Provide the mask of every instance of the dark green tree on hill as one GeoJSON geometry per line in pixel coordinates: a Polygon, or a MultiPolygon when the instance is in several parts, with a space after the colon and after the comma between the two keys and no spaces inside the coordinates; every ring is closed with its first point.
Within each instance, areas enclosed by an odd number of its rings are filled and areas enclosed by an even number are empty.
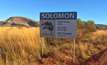
{"type": "Polygon", "coordinates": [[[77,19],[77,29],[84,29],[88,31],[89,32],[95,32],[96,31],[96,27],[94,21],[89,20],[87,21],[82,21],[81,19],[77,19]]]}
{"type": "Polygon", "coordinates": [[[77,19],[77,39],[78,41],[84,38],[89,37],[89,36],[91,32],[95,32],[96,31],[96,27],[94,21],[89,20],[87,21],[82,21],[81,19],[77,19]]]}

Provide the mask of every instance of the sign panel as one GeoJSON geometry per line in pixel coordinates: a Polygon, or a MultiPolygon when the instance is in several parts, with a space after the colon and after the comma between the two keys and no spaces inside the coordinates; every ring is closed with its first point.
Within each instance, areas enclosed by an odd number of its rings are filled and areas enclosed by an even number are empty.
{"type": "Polygon", "coordinates": [[[77,34],[76,32],[77,30],[77,12],[43,12],[45,13],[40,13],[40,36],[42,37],[46,37],[61,38],[76,38],[77,34]]]}

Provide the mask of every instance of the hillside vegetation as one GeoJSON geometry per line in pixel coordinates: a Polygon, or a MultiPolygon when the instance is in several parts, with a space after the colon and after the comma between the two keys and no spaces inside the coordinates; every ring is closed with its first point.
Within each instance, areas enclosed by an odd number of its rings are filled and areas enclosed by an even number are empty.
{"type": "Polygon", "coordinates": [[[96,28],[102,30],[102,29],[105,30],[107,29],[107,25],[99,24],[95,24],[96,28]]]}
{"type": "Polygon", "coordinates": [[[39,22],[25,17],[10,17],[10,18],[4,21],[2,21],[0,22],[0,26],[8,26],[6,27],[14,26],[18,26],[29,27],[34,26],[38,27],[39,26],[39,22]]]}
{"type": "MultiPolygon", "coordinates": [[[[74,64],[72,63],[73,51],[72,53],[73,47],[73,41],[72,39],[48,38],[44,38],[44,55],[42,59],[41,54],[41,44],[40,31],[39,27],[28,27],[30,28],[24,27],[0,27],[0,65],[41,65],[39,64],[48,65],[52,64],[61,65],[69,65],[74,64]]],[[[76,61],[75,63],[78,63],[83,62],[91,57],[91,55],[97,54],[99,52],[107,48],[107,30],[96,30],[96,28],[93,21],[81,21],[81,19],[78,19],[78,25],[76,43],[76,61]]]]}

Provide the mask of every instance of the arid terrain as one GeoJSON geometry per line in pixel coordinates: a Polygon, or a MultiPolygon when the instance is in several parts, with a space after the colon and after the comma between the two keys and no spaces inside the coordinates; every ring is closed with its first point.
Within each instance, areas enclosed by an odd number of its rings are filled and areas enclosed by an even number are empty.
{"type": "MultiPolygon", "coordinates": [[[[73,58],[73,51],[72,53],[73,48],[72,39],[67,39],[49,38],[44,38],[44,55],[42,59],[41,54],[41,41],[39,27],[28,27],[30,28],[22,27],[0,27],[0,63],[1,63],[0,65],[28,65],[26,64],[31,65],[51,65],[57,64],[55,65],[71,65],[73,64],[72,60],[73,62],[72,56],[73,58]]],[[[106,64],[107,58],[106,60],[107,54],[107,34],[107,30],[97,30],[96,32],[92,32],[91,35],[86,35],[86,39],[84,36],[84,40],[76,39],[76,60],[75,64],[94,64],[98,63],[99,64],[106,64]]]]}
{"type": "Polygon", "coordinates": [[[40,34],[39,22],[37,21],[32,20],[28,18],[22,17],[10,17],[9,19],[0,22],[0,65],[107,65],[107,29],[106,27],[107,25],[96,25],[95,26],[94,21],[87,20],[89,21],[82,21],[81,19],[77,19],[77,36],[75,44],[75,63],[73,63],[73,39],[55,38],[44,38],[44,47],[43,58],[41,54],[42,51],[41,46],[42,46],[40,34]]]}
{"type": "Polygon", "coordinates": [[[83,63],[80,65],[107,65],[107,47],[106,49],[100,52],[99,53],[92,56],[87,60],[83,63]]]}
{"type": "Polygon", "coordinates": [[[107,65],[107,0],[0,0],[0,65],[107,65]]]}

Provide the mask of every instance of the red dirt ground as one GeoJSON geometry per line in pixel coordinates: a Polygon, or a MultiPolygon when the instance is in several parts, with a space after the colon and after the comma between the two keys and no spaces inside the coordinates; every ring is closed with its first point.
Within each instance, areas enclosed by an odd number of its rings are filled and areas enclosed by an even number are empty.
{"type": "Polygon", "coordinates": [[[94,55],[88,59],[88,60],[83,63],[79,64],[82,65],[107,65],[107,47],[106,49],[102,51],[95,55],[94,55]]]}
{"type": "MultiPolygon", "coordinates": [[[[76,63],[74,64],[73,61],[72,63],[70,59],[70,61],[68,60],[64,65],[103,65],[107,65],[107,47],[106,49],[100,52],[99,53],[92,56],[90,58],[84,62],[80,63],[76,63]]],[[[40,60],[37,60],[40,62],[35,62],[36,65],[63,65],[63,64],[58,63],[56,60],[50,57],[45,58],[40,60]],[[48,61],[46,63],[42,60],[48,61]]],[[[31,64],[30,63],[30,65],[31,65],[31,64]]]]}

